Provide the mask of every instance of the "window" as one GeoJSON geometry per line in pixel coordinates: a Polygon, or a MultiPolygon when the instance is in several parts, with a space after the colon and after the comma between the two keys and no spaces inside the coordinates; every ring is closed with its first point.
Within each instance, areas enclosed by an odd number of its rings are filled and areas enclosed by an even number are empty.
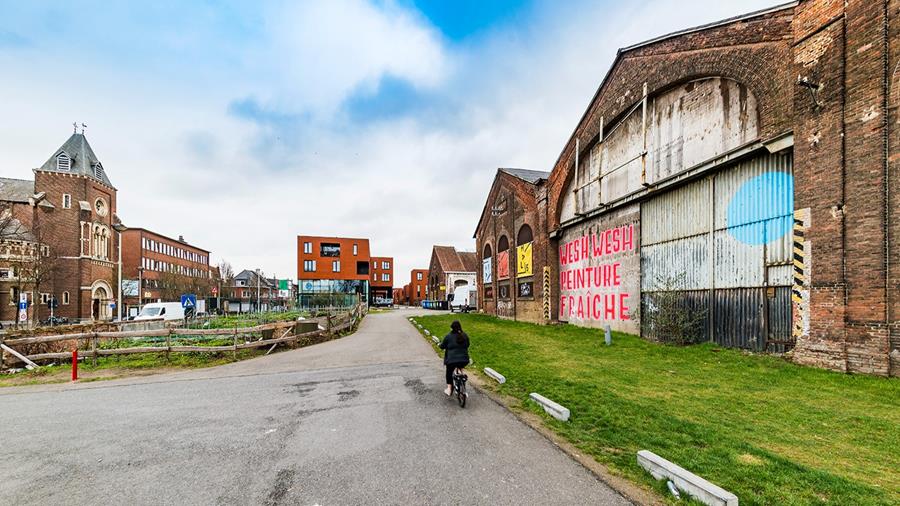
{"type": "Polygon", "coordinates": [[[10,305],[17,305],[19,301],[19,289],[15,287],[11,287],[13,288],[10,288],[10,305]]]}
{"type": "Polygon", "coordinates": [[[325,257],[340,257],[340,244],[330,243],[322,243],[320,246],[320,256],[325,257]]]}
{"type": "Polygon", "coordinates": [[[316,270],[316,261],[314,260],[304,260],[304,272],[315,272],[316,270]]]}
{"type": "Polygon", "coordinates": [[[423,279],[423,275],[420,271],[419,273],[416,273],[416,279],[420,281],[423,279]]]}
{"type": "Polygon", "coordinates": [[[64,291],[62,294],[62,304],[65,305],[69,305],[70,301],[70,295],[68,291],[64,291]]]}
{"type": "Polygon", "coordinates": [[[50,256],[50,253],[49,246],[45,245],[42,245],[41,248],[41,255],[46,258],[50,256]]]}
{"type": "Polygon", "coordinates": [[[13,277],[11,269],[0,269],[0,279],[9,279],[13,277]]]}
{"type": "Polygon", "coordinates": [[[524,224],[520,229],[517,235],[517,246],[525,244],[533,241],[533,235],[530,225],[524,224]]]}
{"type": "Polygon", "coordinates": [[[389,282],[390,280],[390,274],[386,273],[383,273],[382,276],[382,282],[389,282]]]}
{"type": "Polygon", "coordinates": [[[64,194],[63,196],[62,203],[62,207],[65,209],[70,209],[71,207],[71,195],[69,194],[64,194]]]}
{"type": "Polygon", "coordinates": [[[303,249],[304,254],[312,254],[312,242],[304,242],[303,249]]]}
{"type": "Polygon", "coordinates": [[[340,272],[340,262],[339,260],[335,260],[332,262],[332,266],[333,272],[340,272]]]}
{"type": "Polygon", "coordinates": [[[382,263],[382,268],[383,270],[387,270],[390,269],[390,262],[384,261],[382,263]]]}
{"type": "Polygon", "coordinates": [[[62,171],[71,171],[71,160],[66,153],[59,153],[56,158],[57,170],[62,171]]]}
{"type": "Polygon", "coordinates": [[[353,246],[353,255],[356,256],[358,255],[358,244],[354,243],[353,246]]]}
{"type": "Polygon", "coordinates": [[[50,298],[50,294],[48,293],[40,293],[40,302],[45,305],[49,302],[50,298]]]}

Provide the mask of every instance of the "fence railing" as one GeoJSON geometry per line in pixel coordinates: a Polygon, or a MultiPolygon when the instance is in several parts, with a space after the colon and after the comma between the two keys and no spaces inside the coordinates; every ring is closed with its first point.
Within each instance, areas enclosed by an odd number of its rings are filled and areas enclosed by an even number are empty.
{"type": "Polygon", "coordinates": [[[0,349],[0,370],[7,364],[35,362],[71,358],[73,349],[77,349],[79,356],[90,357],[95,361],[100,356],[120,355],[140,353],[165,353],[194,352],[231,352],[274,345],[319,337],[331,337],[355,327],[366,314],[366,305],[360,304],[343,313],[312,319],[275,322],[246,327],[216,328],[212,329],[168,327],[157,329],[122,331],[93,331],[29,337],[0,336],[0,343],[11,350],[7,356],[0,349]],[[15,351],[14,347],[22,348],[37,345],[48,345],[63,342],[73,342],[69,350],[28,354],[15,351]],[[150,346],[102,347],[101,342],[132,338],[136,341],[150,342],[150,346]],[[210,339],[231,340],[230,345],[204,345],[190,342],[210,339]],[[297,331],[307,329],[314,324],[317,330],[297,331]]]}

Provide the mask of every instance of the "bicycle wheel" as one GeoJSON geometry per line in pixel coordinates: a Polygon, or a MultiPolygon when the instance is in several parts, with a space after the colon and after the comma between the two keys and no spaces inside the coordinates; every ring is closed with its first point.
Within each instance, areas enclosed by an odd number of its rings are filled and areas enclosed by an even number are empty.
{"type": "Polygon", "coordinates": [[[457,395],[459,404],[461,408],[465,408],[467,397],[465,382],[460,381],[457,390],[457,395]]]}

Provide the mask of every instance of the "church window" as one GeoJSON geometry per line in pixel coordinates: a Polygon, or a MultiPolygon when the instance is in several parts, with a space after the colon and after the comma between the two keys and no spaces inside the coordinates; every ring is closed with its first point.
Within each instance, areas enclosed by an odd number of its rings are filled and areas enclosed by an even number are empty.
{"type": "Polygon", "coordinates": [[[71,171],[71,160],[69,156],[65,153],[59,153],[56,158],[57,170],[64,171],[71,171]]]}

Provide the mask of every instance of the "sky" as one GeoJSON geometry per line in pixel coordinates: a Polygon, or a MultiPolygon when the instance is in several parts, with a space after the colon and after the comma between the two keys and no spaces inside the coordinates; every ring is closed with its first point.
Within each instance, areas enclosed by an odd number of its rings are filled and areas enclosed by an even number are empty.
{"type": "Polygon", "coordinates": [[[395,288],[407,283],[412,268],[427,268],[435,243],[474,251],[473,233],[498,166],[550,170],[615,57],[616,50],[663,34],[772,6],[774,2],[762,0],[654,0],[646,2],[510,0],[339,0],[297,1],[25,2],[0,0],[0,177],[29,178],[72,133],[72,122],[87,124],[86,135],[118,193],[118,215],[126,226],[147,228],[211,251],[213,264],[226,259],[236,270],[261,268],[269,276],[296,278],[297,234],[370,238],[372,255],[395,257],[395,288]]]}

